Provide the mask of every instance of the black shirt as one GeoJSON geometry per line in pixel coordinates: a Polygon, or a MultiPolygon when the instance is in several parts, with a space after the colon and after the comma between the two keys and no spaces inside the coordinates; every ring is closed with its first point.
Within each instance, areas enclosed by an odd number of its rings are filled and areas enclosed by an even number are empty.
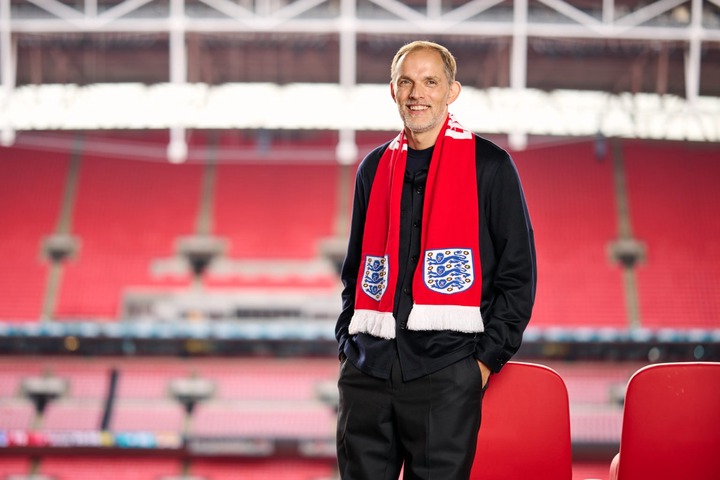
{"type": "Polygon", "coordinates": [[[366,156],[358,169],[356,181],[350,239],[341,277],[345,286],[343,293],[343,308],[336,327],[340,353],[366,374],[381,378],[389,378],[391,365],[398,357],[404,380],[410,380],[434,372],[472,354],[496,373],[519,348],[523,331],[529,320],[535,293],[535,254],[532,230],[517,172],[508,154],[490,142],[476,136],[476,152],[480,222],[480,247],[483,281],[482,301],[480,307],[485,327],[485,333],[471,334],[453,331],[413,331],[406,328],[407,320],[413,305],[412,292],[413,276],[420,257],[423,202],[427,177],[433,148],[419,151],[409,148],[401,200],[400,229],[400,243],[398,255],[398,281],[393,312],[396,320],[396,338],[389,340],[362,333],[350,335],[347,330],[354,311],[355,292],[362,251],[362,240],[366,213],[373,179],[380,159],[388,144],[382,145],[366,156]]]}

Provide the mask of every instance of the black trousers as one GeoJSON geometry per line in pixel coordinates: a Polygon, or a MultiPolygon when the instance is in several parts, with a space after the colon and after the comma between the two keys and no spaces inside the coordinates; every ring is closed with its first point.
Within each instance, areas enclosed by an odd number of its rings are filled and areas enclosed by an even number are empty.
{"type": "Polygon", "coordinates": [[[476,360],[469,357],[437,372],[409,382],[402,382],[398,361],[393,365],[390,379],[384,380],[363,374],[347,360],[342,361],[338,385],[340,398],[337,431],[337,452],[341,480],[397,480],[402,468],[405,480],[465,480],[469,478],[474,457],[480,421],[483,390],[480,370],[476,360]]]}

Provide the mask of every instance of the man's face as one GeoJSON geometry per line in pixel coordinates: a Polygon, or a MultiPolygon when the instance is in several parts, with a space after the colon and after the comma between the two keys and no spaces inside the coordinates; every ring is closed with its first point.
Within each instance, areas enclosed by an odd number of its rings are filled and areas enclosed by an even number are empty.
{"type": "Polygon", "coordinates": [[[398,107],[399,112],[406,128],[411,132],[417,134],[439,131],[447,115],[448,105],[456,99],[460,90],[460,84],[456,82],[450,83],[445,72],[441,56],[438,52],[428,49],[423,49],[408,53],[400,60],[397,66],[396,76],[391,84],[391,94],[398,107]]]}

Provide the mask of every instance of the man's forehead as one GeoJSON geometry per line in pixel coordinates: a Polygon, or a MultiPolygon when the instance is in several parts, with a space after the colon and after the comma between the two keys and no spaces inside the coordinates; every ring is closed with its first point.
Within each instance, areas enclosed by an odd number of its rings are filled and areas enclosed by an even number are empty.
{"type": "Polygon", "coordinates": [[[419,48],[406,53],[399,59],[399,63],[404,63],[408,58],[412,58],[416,59],[419,57],[424,57],[428,59],[436,60],[437,62],[442,63],[442,58],[441,54],[437,51],[429,48],[419,48]]]}
{"type": "Polygon", "coordinates": [[[443,64],[440,55],[435,52],[426,49],[410,52],[403,56],[398,63],[398,73],[402,76],[407,72],[409,63],[411,63],[414,71],[419,69],[427,76],[436,76],[442,74],[444,65],[443,64]],[[421,53],[436,53],[435,57],[429,56],[421,56],[415,54],[423,54],[421,53]]]}

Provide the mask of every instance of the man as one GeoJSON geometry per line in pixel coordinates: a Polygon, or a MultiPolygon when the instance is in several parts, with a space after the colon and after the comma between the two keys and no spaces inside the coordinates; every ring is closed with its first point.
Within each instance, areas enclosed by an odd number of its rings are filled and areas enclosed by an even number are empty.
{"type": "Polygon", "coordinates": [[[404,479],[460,480],[469,478],[480,422],[482,397],[492,372],[498,372],[518,349],[534,303],[536,275],[533,234],[519,178],[511,158],[502,149],[464,129],[447,110],[460,94],[461,86],[455,79],[456,62],[446,47],[430,42],[414,42],[400,48],[391,65],[391,92],[405,127],[395,139],[368,153],[357,171],[349,246],[341,274],[344,285],[343,306],[336,328],[341,362],[337,435],[338,464],[343,480],[395,480],[404,467],[404,479]]]}

